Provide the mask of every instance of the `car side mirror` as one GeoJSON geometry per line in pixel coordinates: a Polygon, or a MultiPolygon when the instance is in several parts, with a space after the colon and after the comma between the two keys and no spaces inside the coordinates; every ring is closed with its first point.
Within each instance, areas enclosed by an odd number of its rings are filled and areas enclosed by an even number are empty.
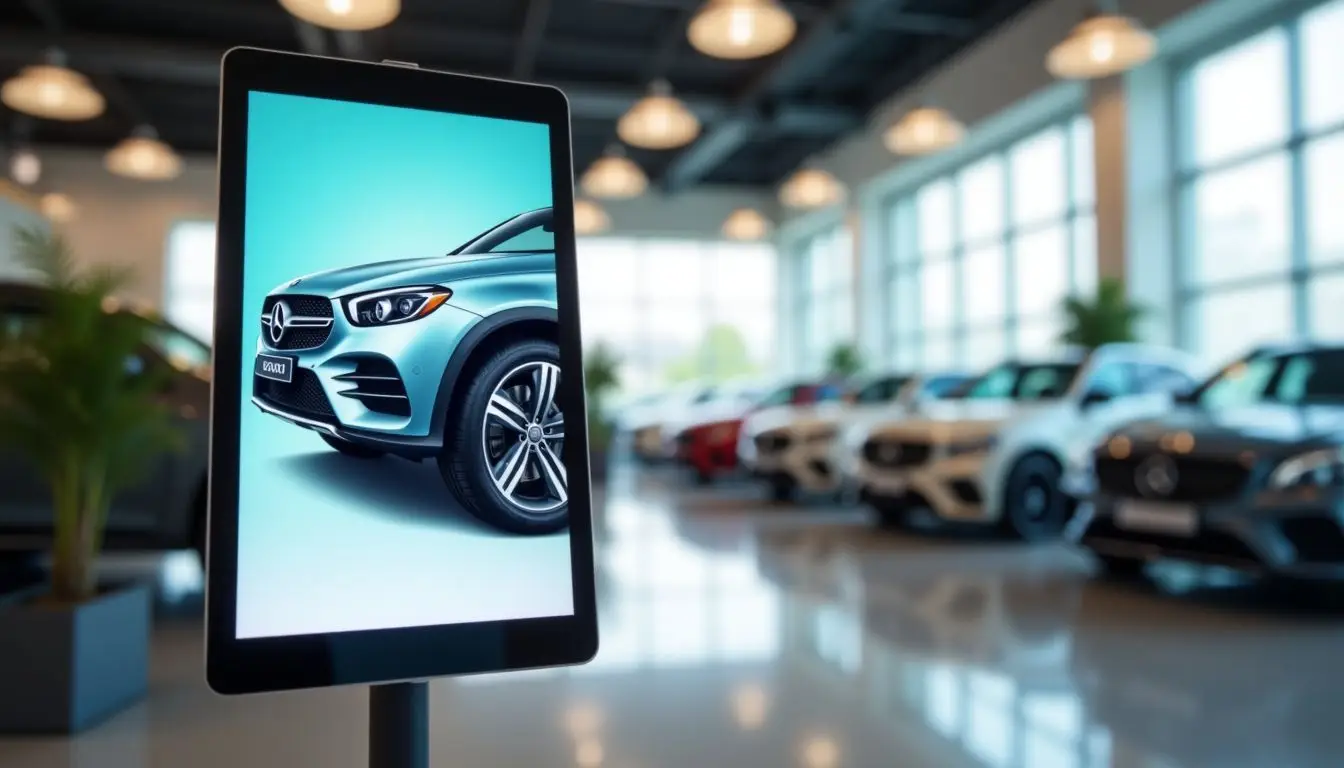
{"type": "Polygon", "coordinates": [[[1087,391],[1083,396],[1080,403],[1081,407],[1085,409],[1094,406],[1111,401],[1113,399],[1111,394],[1103,390],[1095,389],[1087,391]]]}

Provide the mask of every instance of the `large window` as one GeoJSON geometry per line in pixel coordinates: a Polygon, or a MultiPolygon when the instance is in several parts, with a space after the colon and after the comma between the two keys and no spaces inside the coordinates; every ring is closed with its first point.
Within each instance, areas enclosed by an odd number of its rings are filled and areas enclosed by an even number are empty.
{"type": "Polygon", "coordinates": [[[1059,307],[1067,294],[1092,292],[1096,279],[1092,127],[1085,117],[1054,124],[895,199],[889,208],[886,253],[888,363],[901,370],[986,367],[1012,354],[1031,356],[1050,350],[1060,331],[1059,307]]]}
{"type": "Polygon", "coordinates": [[[1181,343],[1213,362],[1225,362],[1256,342],[1304,336],[1339,337],[1344,324],[1344,216],[1344,92],[1338,81],[1344,69],[1344,0],[1335,0],[1191,63],[1181,71],[1178,81],[1180,106],[1179,198],[1181,203],[1181,250],[1178,266],[1181,343]]]}
{"type": "Polygon", "coordinates": [[[581,321],[586,347],[603,344],[620,358],[622,387],[628,394],[654,390],[676,382],[703,378],[720,380],[772,370],[776,361],[776,255],[769,245],[684,240],[611,238],[580,239],[578,245],[581,321]]]}
{"type": "Polygon", "coordinates": [[[800,344],[800,359],[803,369],[813,371],[822,368],[828,355],[837,344],[854,344],[855,328],[853,239],[848,227],[836,224],[803,241],[792,266],[796,269],[794,284],[798,293],[794,296],[796,311],[789,313],[800,344]]]}
{"type": "Polygon", "coordinates": [[[213,333],[213,316],[215,257],[215,224],[209,221],[183,221],[175,224],[169,232],[166,251],[164,289],[164,315],[169,321],[200,339],[209,343],[213,333]]]}

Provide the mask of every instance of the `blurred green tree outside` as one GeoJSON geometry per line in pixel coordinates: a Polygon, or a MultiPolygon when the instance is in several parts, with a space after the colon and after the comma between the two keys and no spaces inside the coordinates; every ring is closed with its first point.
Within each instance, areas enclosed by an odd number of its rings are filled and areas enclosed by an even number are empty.
{"type": "Polygon", "coordinates": [[[724,381],[743,376],[753,375],[760,372],[760,366],[753,361],[742,334],[734,325],[721,323],[710,326],[694,349],[668,363],[664,369],[664,380],[669,384],[698,380],[724,381]]]}

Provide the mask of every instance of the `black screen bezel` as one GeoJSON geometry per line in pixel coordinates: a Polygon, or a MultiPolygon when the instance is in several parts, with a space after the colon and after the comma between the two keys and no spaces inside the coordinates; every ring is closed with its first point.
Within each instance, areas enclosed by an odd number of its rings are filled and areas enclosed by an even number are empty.
{"type": "Polygon", "coordinates": [[[206,678],[212,690],[229,694],[405,680],[582,663],[594,657],[598,645],[594,584],[592,522],[585,418],[569,418],[564,460],[569,472],[571,562],[574,612],[573,616],[248,639],[235,638],[241,391],[243,255],[249,91],[261,91],[535,122],[549,125],[555,230],[557,295],[561,364],[560,405],[566,414],[585,413],[573,220],[573,181],[568,104],[562,92],[552,87],[452,74],[399,65],[351,61],[247,48],[234,48],[222,60],[218,170],[219,194],[209,508],[206,678]]]}

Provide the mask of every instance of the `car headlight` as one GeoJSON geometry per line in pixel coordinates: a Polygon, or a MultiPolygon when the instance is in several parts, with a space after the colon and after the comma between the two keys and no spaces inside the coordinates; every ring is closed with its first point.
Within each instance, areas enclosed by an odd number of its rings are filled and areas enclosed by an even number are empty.
{"type": "Polygon", "coordinates": [[[980,438],[949,443],[947,447],[947,455],[951,457],[986,452],[993,449],[997,442],[997,435],[989,435],[980,438]]]}
{"type": "Polygon", "coordinates": [[[421,318],[433,312],[452,296],[451,289],[439,286],[412,286],[408,287],[363,293],[345,297],[343,301],[347,316],[352,324],[362,327],[391,325],[421,318]]]}
{"type": "Polygon", "coordinates": [[[1290,458],[1280,463],[1270,477],[1269,484],[1272,489],[1286,489],[1295,487],[1339,485],[1344,483],[1344,448],[1329,448],[1310,451],[1290,458]]]}

